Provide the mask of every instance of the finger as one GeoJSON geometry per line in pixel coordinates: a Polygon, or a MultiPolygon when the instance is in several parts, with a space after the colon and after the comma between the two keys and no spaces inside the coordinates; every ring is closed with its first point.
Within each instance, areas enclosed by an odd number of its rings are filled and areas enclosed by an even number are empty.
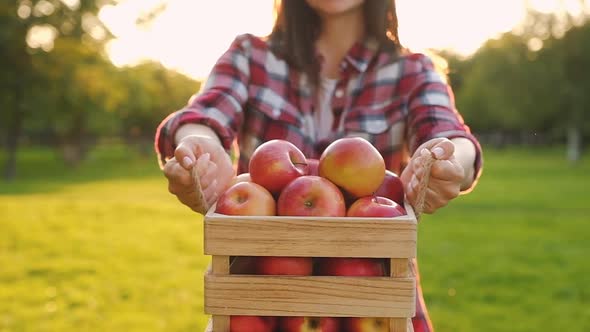
{"type": "MultiPolygon", "coordinates": [[[[457,183],[433,179],[429,183],[427,187],[422,190],[425,190],[422,210],[425,212],[430,212],[447,205],[449,201],[450,201],[458,196],[460,187],[457,183]]],[[[418,198],[420,187],[420,181],[417,176],[413,176],[406,190],[406,198],[411,204],[417,208],[416,204],[419,204],[418,198]]]]}
{"type": "Polygon", "coordinates": [[[218,166],[216,163],[209,161],[211,162],[208,162],[204,176],[209,176],[213,174],[218,172],[219,167],[218,166]]]}
{"type": "Polygon", "coordinates": [[[167,161],[164,165],[163,169],[162,170],[165,177],[170,178],[168,177],[172,174],[175,167],[178,163],[175,157],[173,157],[167,161]]]}
{"type": "Polygon", "coordinates": [[[459,196],[460,190],[460,182],[456,182],[434,179],[429,183],[429,189],[437,195],[441,200],[449,201],[459,196]]]}
{"type": "Polygon", "coordinates": [[[191,195],[195,194],[195,187],[192,185],[185,185],[181,183],[177,182],[169,182],[168,189],[170,193],[175,195],[178,196],[191,195]]]}
{"type": "Polygon", "coordinates": [[[218,176],[218,166],[215,164],[211,162],[210,161],[205,172],[200,178],[200,180],[202,188],[206,188],[211,185],[211,184],[218,176]]]}
{"type": "Polygon", "coordinates": [[[464,170],[462,166],[453,158],[450,160],[438,160],[434,162],[431,168],[430,175],[431,173],[431,178],[453,182],[461,182],[464,177],[464,170]]]}
{"type": "Polygon", "coordinates": [[[437,210],[448,205],[448,204],[450,200],[442,198],[440,195],[431,189],[429,187],[427,190],[423,208],[423,212],[429,214],[433,213],[437,210]]]}
{"type": "Polygon", "coordinates": [[[220,193],[228,189],[232,183],[232,181],[235,177],[235,171],[233,167],[229,169],[225,168],[222,172],[218,172],[218,187],[219,185],[218,192],[220,193]]]}
{"type": "Polygon", "coordinates": [[[186,143],[188,142],[183,142],[175,149],[174,154],[176,159],[185,169],[190,170],[193,166],[196,160],[196,155],[194,149],[191,144],[186,143]]]}
{"type": "Polygon", "coordinates": [[[433,138],[421,144],[414,152],[412,157],[414,157],[420,155],[422,150],[425,149],[430,150],[436,146],[438,144],[443,141],[449,139],[443,138],[433,138]]]}
{"type": "Polygon", "coordinates": [[[423,175],[423,164],[424,166],[428,158],[432,158],[429,156],[419,154],[411,158],[411,159],[400,177],[400,178],[406,187],[412,179],[413,176],[418,176],[419,179],[421,179],[423,175]]]}
{"type": "Polygon", "coordinates": [[[206,188],[203,189],[203,194],[206,198],[206,199],[209,204],[210,205],[214,203],[217,199],[219,195],[217,191],[218,189],[217,180],[213,180],[210,185],[206,188]]]}
{"type": "Polygon", "coordinates": [[[405,188],[406,199],[413,205],[415,204],[417,199],[418,181],[415,175],[413,175],[406,185],[405,188]]]}
{"type": "Polygon", "coordinates": [[[209,153],[206,153],[200,157],[197,161],[196,166],[200,184],[202,190],[204,191],[212,182],[215,179],[218,166],[214,162],[210,161],[210,157],[209,153]]]}
{"type": "Polygon", "coordinates": [[[444,138],[431,147],[430,150],[436,159],[441,160],[445,159],[449,159],[453,155],[455,150],[455,146],[453,142],[448,139],[444,138]]]}
{"type": "Polygon", "coordinates": [[[420,179],[424,176],[425,170],[425,168],[420,166],[416,166],[414,170],[413,175],[419,179],[420,179]]]}
{"type": "Polygon", "coordinates": [[[427,160],[427,158],[431,158],[428,156],[420,154],[419,154],[413,157],[412,157],[408,165],[408,167],[412,168],[414,173],[416,172],[418,168],[422,168],[420,167],[425,164],[427,160]]]}
{"type": "Polygon", "coordinates": [[[182,203],[190,208],[194,211],[199,213],[203,213],[202,208],[202,204],[203,203],[198,200],[197,195],[190,195],[186,196],[177,196],[177,199],[182,203]]]}
{"type": "Polygon", "coordinates": [[[212,196],[207,199],[208,205],[209,206],[211,206],[215,204],[219,197],[218,193],[216,192],[214,192],[212,196]]]}
{"type": "Polygon", "coordinates": [[[207,207],[203,204],[207,201],[207,198],[202,198],[202,195],[196,192],[196,188],[194,184],[187,186],[177,183],[169,183],[169,191],[175,195],[179,201],[188,206],[193,210],[199,213],[205,213],[204,209],[207,207]]]}
{"type": "Polygon", "coordinates": [[[168,180],[170,185],[177,186],[191,186],[193,182],[191,175],[190,177],[190,172],[183,168],[179,163],[175,161],[170,161],[165,165],[164,170],[164,174],[168,180]]]}
{"type": "Polygon", "coordinates": [[[218,182],[218,193],[219,193],[228,188],[232,180],[236,175],[236,173],[230,158],[224,150],[222,158],[217,163],[216,161],[217,169],[216,178],[218,182]]]}
{"type": "Polygon", "coordinates": [[[196,161],[195,164],[196,170],[199,177],[202,178],[205,174],[207,170],[207,168],[210,162],[210,155],[209,153],[205,153],[201,155],[200,155],[196,161]]]}
{"type": "MultiPolygon", "coordinates": [[[[426,188],[425,196],[421,211],[418,212],[429,214],[435,212],[436,210],[445,206],[448,204],[449,200],[442,199],[436,192],[429,188],[426,188]]],[[[421,207],[415,206],[417,203],[414,196],[413,201],[409,202],[417,209],[421,207]]]]}

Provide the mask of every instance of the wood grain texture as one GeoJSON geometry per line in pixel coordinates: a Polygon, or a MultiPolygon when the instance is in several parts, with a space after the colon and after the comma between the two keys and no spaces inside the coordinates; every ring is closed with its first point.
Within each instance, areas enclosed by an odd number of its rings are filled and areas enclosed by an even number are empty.
{"type": "MultiPolygon", "coordinates": [[[[228,275],[230,270],[230,261],[229,256],[213,256],[212,258],[210,271],[215,275],[228,275]]],[[[230,316],[226,315],[213,315],[211,318],[212,322],[212,326],[214,326],[215,330],[222,331],[229,331],[230,325],[230,316]]]]}
{"type": "MultiPolygon", "coordinates": [[[[412,260],[408,259],[402,259],[394,258],[390,260],[390,277],[395,278],[410,278],[415,279],[410,265],[412,260]]],[[[411,318],[390,318],[390,332],[413,332],[413,327],[411,322],[411,318]]],[[[415,316],[415,305],[412,310],[406,317],[411,317],[415,316]]],[[[415,299],[416,294],[414,289],[413,299],[415,299]]]]}
{"type": "Polygon", "coordinates": [[[205,277],[205,313],[215,315],[307,316],[356,317],[410,317],[415,309],[415,278],[363,277],[283,276],[209,275],[205,277]]]}
{"type": "Polygon", "coordinates": [[[215,205],[206,213],[204,227],[204,253],[212,256],[212,264],[205,277],[205,313],[212,315],[206,332],[229,332],[230,315],[345,317],[390,317],[390,332],[413,332],[411,319],[415,314],[415,292],[416,280],[409,263],[416,255],[417,225],[416,217],[411,206],[406,204],[407,216],[392,218],[332,218],[228,216],[214,213],[215,205]],[[229,274],[229,256],[277,256],[390,258],[390,277],[262,276],[229,274]]]}
{"type": "Polygon", "coordinates": [[[338,218],[316,217],[312,218],[300,217],[262,217],[230,216],[213,213],[208,213],[205,219],[204,232],[204,253],[208,255],[245,256],[293,256],[316,257],[364,257],[387,258],[411,258],[416,256],[417,224],[412,215],[394,218],[338,218]]]}
{"type": "Polygon", "coordinates": [[[412,272],[410,267],[411,261],[410,259],[391,258],[393,259],[390,259],[390,276],[393,277],[401,277],[403,278],[408,277],[412,277],[412,272]]]}

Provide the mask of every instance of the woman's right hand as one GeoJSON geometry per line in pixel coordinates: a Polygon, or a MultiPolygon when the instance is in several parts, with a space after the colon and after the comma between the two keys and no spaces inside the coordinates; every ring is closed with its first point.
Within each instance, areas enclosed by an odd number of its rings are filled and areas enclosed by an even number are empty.
{"type": "Polygon", "coordinates": [[[182,138],[178,144],[173,157],[165,165],[163,171],[169,183],[168,187],[170,192],[176,196],[178,200],[189,207],[196,212],[204,214],[207,211],[202,211],[203,203],[199,199],[200,195],[196,192],[196,185],[191,174],[192,168],[196,166],[196,169],[207,206],[211,206],[226,189],[235,175],[235,171],[229,156],[218,141],[209,137],[202,135],[189,135],[182,138]]]}

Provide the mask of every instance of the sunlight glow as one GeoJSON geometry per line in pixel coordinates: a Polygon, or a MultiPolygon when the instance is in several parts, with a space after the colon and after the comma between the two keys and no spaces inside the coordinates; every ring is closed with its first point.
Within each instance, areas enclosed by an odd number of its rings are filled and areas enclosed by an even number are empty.
{"type": "Polygon", "coordinates": [[[29,31],[26,38],[27,45],[32,48],[40,48],[47,52],[51,51],[54,46],[54,41],[58,33],[56,29],[52,26],[48,24],[44,25],[33,26],[29,31]]]}
{"type": "Polygon", "coordinates": [[[523,3],[512,0],[481,1],[457,0],[438,1],[434,0],[414,0],[410,1],[398,1],[399,32],[402,43],[414,50],[418,51],[429,48],[442,49],[449,49],[463,55],[471,54],[486,40],[504,32],[510,31],[525,15],[525,9],[523,3]]]}
{"type": "MultiPolygon", "coordinates": [[[[214,63],[237,35],[243,33],[266,35],[271,31],[273,20],[273,0],[244,1],[240,0],[122,0],[116,5],[105,6],[98,16],[109,27],[116,37],[108,46],[108,51],[114,64],[120,66],[134,64],[146,59],[158,60],[164,65],[198,79],[205,78],[214,63]],[[147,26],[137,26],[136,21],[141,14],[162,3],[168,4],[166,10],[147,26]]],[[[428,49],[448,49],[463,55],[469,55],[478,49],[486,40],[513,29],[525,16],[527,4],[541,11],[555,11],[564,8],[571,12],[580,12],[579,0],[500,0],[492,1],[470,0],[397,0],[400,38],[403,44],[416,51],[428,49]]]]}
{"type": "Polygon", "coordinates": [[[113,61],[117,65],[133,64],[144,59],[156,59],[169,68],[175,69],[195,78],[204,78],[215,62],[237,35],[246,32],[261,35],[268,34],[272,26],[273,14],[272,0],[240,1],[230,1],[182,0],[170,1],[166,10],[152,22],[151,26],[143,30],[136,27],[135,22],[139,5],[149,2],[144,0],[140,1],[130,0],[119,5],[106,8],[101,11],[100,17],[118,38],[109,44],[109,52],[113,61]]]}

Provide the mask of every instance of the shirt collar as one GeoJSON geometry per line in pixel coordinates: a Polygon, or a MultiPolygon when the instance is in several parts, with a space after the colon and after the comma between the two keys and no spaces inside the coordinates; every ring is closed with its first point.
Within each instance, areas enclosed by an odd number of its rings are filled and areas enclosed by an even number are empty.
{"type": "Polygon", "coordinates": [[[343,65],[349,64],[355,69],[359,72],[365,72],[373,59],[377,55],[379,47],[378,42],[375,38],[370,38],[363,41],[356,42],[352,47],[347,54],[344,59],[343,65]]]}

